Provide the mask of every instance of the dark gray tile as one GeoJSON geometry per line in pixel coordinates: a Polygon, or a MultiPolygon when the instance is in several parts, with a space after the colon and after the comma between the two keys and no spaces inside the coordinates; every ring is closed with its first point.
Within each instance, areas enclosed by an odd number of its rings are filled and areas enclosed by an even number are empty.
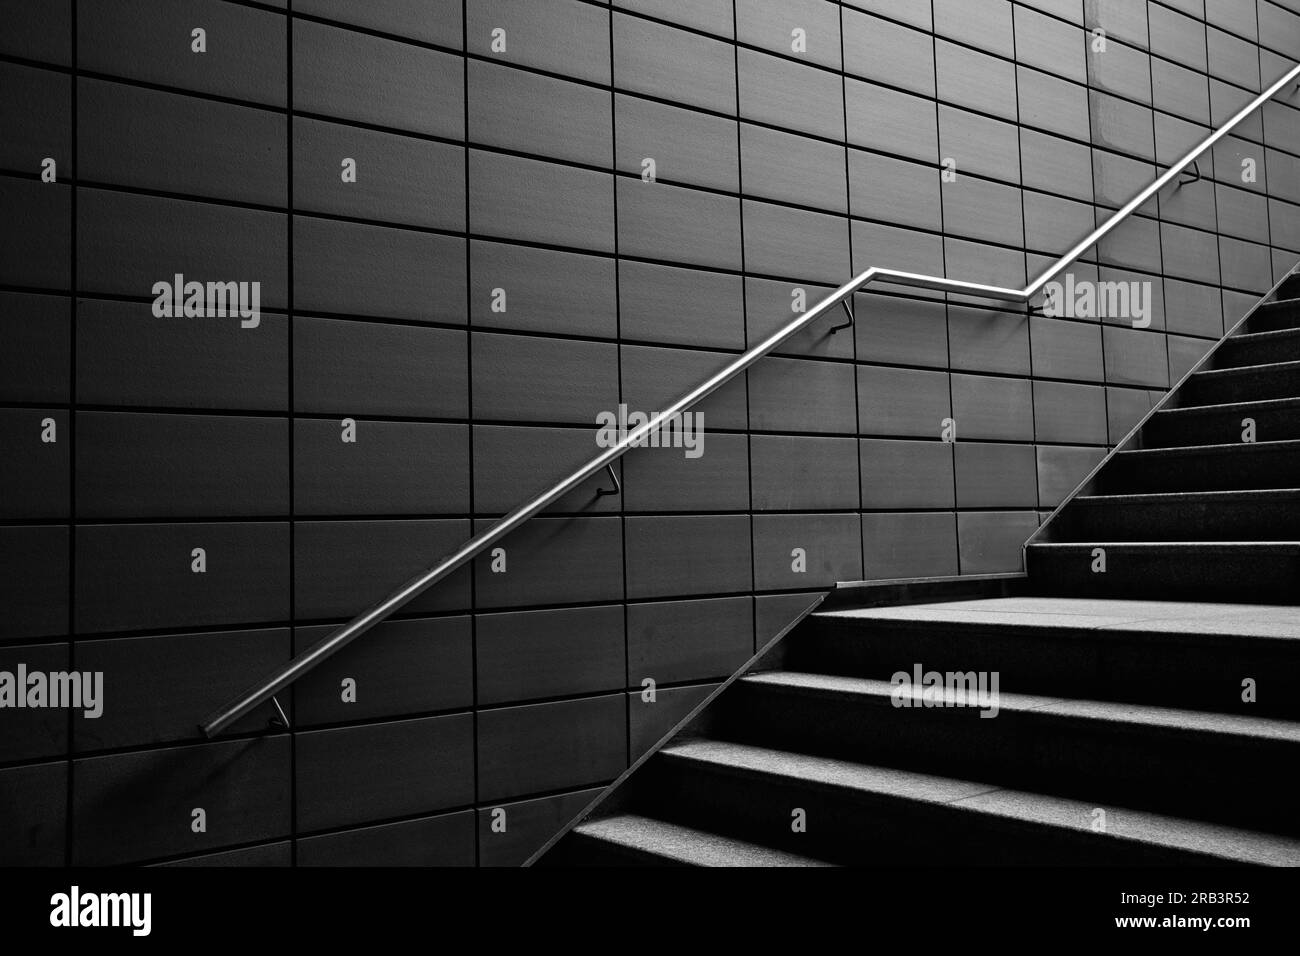
{"type": "Polygon", "coordinates": [[[32,401],[66,402],[69,391],[71,349],[70,328],[71,299],[61,296],[0,293],[0,401],[32,401]]]}
{"type": "Polygon", "coordinates": [[[303,317],[295,317],[294,354],[295,412],[336,413],[343,417],[359,415],[391,415],[461,418],[467,415],[469,391],[467,355],[468,339],[465,332],[403,325],[303,317]]]}
{"type": "Polygon", "coordinates": [[[463,230],[466,222],[465,153],[461,147],[298,117],[294,121],[294,208],[300,210],[378,221],[451,230],[463,230]],[[355,164],[355,181],[344,179],[344,162],[350,160],[355,164]]]}
{"type": "Polygon", "coordinates": [[[294,423],[294,512],[299,515],[372,515],[461,514],[469,512],[469,426],[354,420],[346,433],[341,421],[310,419],[294,423]],[[345,433],[354,440],[344,442],[345,433]]]}
{"type": "MultiPolygon", "coordinates": [[[[295,524],[294,553],[295,617],[299,619],[352,618],[432,565],[470,538],[470,522],[464,519],[411,520],[300,521],[295,524]]],[[[461,610],[469,606],[469,572],[464,569],[453,573],[406,606],[407,612],[461,610]]]]}
{"type": "Polygon", "coordinates": [[[607,9],[574,0],[534,0],[524,5],[508,0],[475,0],[466,7],[468,50],[476,54],[607,85],[610,79],[609,13],[607,9]]]}
{"type": "Polygon", "coordinates": [[[613,72],[615,86],[620,89],[653,96],[732,115],[736,113],[736,74],[733,48],[728,44],[646,20],[617,13],[613,13],[613,72]]]}
{"type": "Polygon", "coordinates": [[[611,96],[607,91],[514,68],[507,65],[471,60],[469,64],[469,137],[472,143],[542,155],[572,162],[608,167],[612,157],[611,96]]]}
{"type": "MultiPolygon", "coordinates": [[[[287,303],[287,215],[220,205],[82,188],[78,193],[77,252],[79,287],[84,290],[136,297],[153,297],[155,282],[172,282],[174,274],[183,274],[187,281],[260,283],[260,308],[283,308],[287,303]]],[[[239,327],[240,318],[205,320],[223,322],[239,327]]]]}
{"type": "MultiPolygon", "coordinates": [[[[82,77],[78,82],[78,158],[81,180],[160,191],[278,206],[287,205],[286,120],[283,115],[264,110],[82,77]]],[[[334,160],[334,176],[338,177],[338,159],[334,160]]]]}
{"type": "Polygon", "coordinates": [[[285,106],[287,81],[285,18],[284,14],[213,0],[197,0],[184,6],[163,0],[105,0],[93,3],[78,2],[77,63],[80,69],[276,106],[285,106]],[[206,52],[193,52],[192,31],[197,28],[206,30],[206,52]]]}
{"type": "Polygon", "coordinates": [[[750,519],[747,515],[731,516],[630,517],[626,519],[627,540],[626,547],[628,597],[633,599],[731,593],[750,590],[752,584],[750,519]]]}
{"type": "Polygon", "coordinates": [[[465,280],[466,240],[408,230],[302,216],[294,217],[294,303],[299,311],[371,315],[463,325],[466,321],[465,280]]]}
{"type": "Polygon", "coordinates": [[[307,14],[443,46],[460,48],[462,44],[462,3],[457,0],[376,0],[360,5],[344,0],[295,0],[294,11],[296,15],[307,14]]]}
{"type": "Polygon", "coordinates": [[[67,518],[70,510],[70,467],[72,436],[70,417],[66,409],[21,408],[17,409],[0,409],[0,445],[6,449],[6,466],[0,474],[0,518],[19,520],[67,518]]]}
{"type": "Polygon", "coordinates": [[[614,193],[612,175],[475,150],[470,152],[470,225],[476,234],[610,252],[614,250],[614,193]]]}
{"type": "MultiPolygon", "coordinates": [[[[0,86],[7,92],[0,104],[0,128],[5,129],[6,135],[0,146],[0,168],[30,175],[43,174],[47,158],[55,161],[57,175],[66,180],[74,174],[72,148],[72,90],[70,76],[54,71],[16,64],[0,63],[0,86]]],[[[6,17],[5,22],[12,25],[12,18],[6,17]]]]}
{"type": "Polygon", "coordinates": [[[26,639],[67,634],[69,626],[69,532],[66,526],[17,526],[0,528],[0,599],[8,612],[0,621],[0,639],[26,639]]]}
{"type": "Polygon", "coordinates": [[[477,241],[470,242],[470,294],[472,322],[477,328],[495,328],[612,338],[616,337],[619,315],[616,302],[615,260],[504,243],[477,241]]]}
{"type": "MultiPolygon", "coordinates": [[[[608,602],[623,600],[622,530],[617,516],[570,518],[538,518],[503,539],[499,547],[505,554],[494,554],[495,548],[480,556],[475,565],[476,606],[480,608],[500,608],[551,603],[608,602]]],[[[474,528],[480,533],[488,528],[491,522],[479,518],[474,528]]]]}
{"type": "Polygon", "coordinates": [[[493,801],[534,793],[579,787],[612,781],[627,765],[627,721],[622,694],[567,701],[488,710],[478,714],[478,793],[481,800],[493,801]]]}
{"type": "Polygon", "coordinates": [[[475,636],[476,646],[477,701],[484,705],[620,690],[624,685],[624,608],[614,605],[592,607],[488,614],[477,615],[475,636]]]}
{"type": "Polygon", "coordinates": [[[75,781],[72,843],[74,864],[84,866],[125,863],[277,838],[289,833],[291,816],[291,779],[290,744],[285,735],[77,759],[72,770],[75,781]],[[206,829],[195,833],[191,809],[197,804],[204,810],[206,829]]]}
{"type": "Polygon", "coordinates": [[[286,514],[289,504],[289,427],[286,419],[239,416],[152,414],[133,412],[78,412],[76,449],[77,513],[80,519],[177,518],[274,516],[286,514]]]}
{"type": "MultiPolygon", "coordinates": [[[[473,704],[474,689],[471,621],[467,615],[416,620],[386,621],[318,665],[294,685],[294,721],[301,725],[332,723],[468,708],[473,704]]],[[[335,625],[296,628],[295,651],[301,653],[336,630],[335,625]]]]}
{"type": "Polygon", "coordinates": [[[75,628],[80,633],[228,625],[286,620],[289,615],[289,529],[287,523],[249,522],[109,525],[84,525],[76,528],[76,559],[75,628]]]}
{"type": "Polygon", "coordinates": [[[613,344],[482,333],[472,335],[473,365],[473,407],[477,419],[519,420],[595,425],[598,412],[616,409],[618,393],[617,347],[613,344]]]}
{"type": "Polygon", "coordinates": [[[293,21],[293,65],[294,107],[297,111],[456,139],[464,138],[464,77],[460,58],[446,53],[305,20],[293,21]],[[375,62],[384,64],[383,70],[372,69],[375,62]]]}
{"type": "Polygon", "coordinates": [[[465,805],[473,801],[473,718],[466,714],[297,733],[295,743],[297,826],[303,832],[465,805]]]}

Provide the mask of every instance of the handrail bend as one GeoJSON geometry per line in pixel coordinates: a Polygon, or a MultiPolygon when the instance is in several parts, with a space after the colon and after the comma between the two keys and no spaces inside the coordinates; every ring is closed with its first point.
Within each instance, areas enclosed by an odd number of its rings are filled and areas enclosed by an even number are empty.
{"type": "Polygon", "coordinates": [[[871,267],[834,291],[830,296],[748,350],[719,371],[548,490],[522,504],[429,569],[427,569],[205,718],[199,728],[209,738],[282,690],[342,648],[609,465],[646,438],[788,341],[862,288],[878,281],[899,285],[1024,304],[1160,190],[1258,108],[1300,75],[1300,64],[1296,65],[1071,249],[1024,289],[1012,289],[875,267],[871,267]]]}

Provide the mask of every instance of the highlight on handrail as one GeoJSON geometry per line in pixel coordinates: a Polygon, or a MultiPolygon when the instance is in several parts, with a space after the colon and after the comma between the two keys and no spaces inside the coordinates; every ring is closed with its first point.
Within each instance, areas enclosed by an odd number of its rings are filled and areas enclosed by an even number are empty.
{"type": "Polygon", "coordinates": [[[198,726],[210,738],[289,685],[559,499],[620,458],[625,453],[754,364],[866,286],[877,282],[1025,304],[1061,273],[1246,118],[1300,75],[1298,63],[1060,258],[1024,289],[1013,289],[875,267],[868,268],[794,320],[742,354],[715,374],[550,488],[522,504],[431,567],[418,575],[205,718],[198,726]]]}

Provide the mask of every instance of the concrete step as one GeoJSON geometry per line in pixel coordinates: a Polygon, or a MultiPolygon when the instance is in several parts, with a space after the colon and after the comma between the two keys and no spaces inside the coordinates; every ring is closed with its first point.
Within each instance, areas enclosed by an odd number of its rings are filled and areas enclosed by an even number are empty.
{"type": "Polygon", "coordinates": [[[1215,712],[1300,719],[1300,699],[1292,690],[1300,684],[1300,619],[1293,606],[1263,607],[1227,604],[1019,597],[988,600],[879,608],[833,610],[816,614],[788,639],[782,667],[791,670],[888,680],[897,672],[911,673],[917,663],[934,670],[998,672],[1000,691],[1144,703],[1215,712]],[[1242,701],[1242,676],[1256,680],[1255,703],[1242,701]]]}
{"type": "MultiPolygon", "coordinates": [[[[1207,491],[1255,490],[1300,487],[1300,440],[1135,450],[1117,454],[1097,478],[1096,493],[1104,495],[1207,491]]],[[[1121,540],[1143,540],[1139,537],[1126,537],[1121,540]]]]}
{"type": "Polygon", "coordinates": [[[1254,333],[1300,328],[1300,300],[1280,295],[1275,301],[1261,305],[1246,323],[1246,331],[1254,333]]]}
{"type": "Polygon", "coordinates": [[[1248,419],[1255,423],[1255,438],[1257,442],[1300,440],[1300,399],[1292,398],[1161,410],[1153,415],[1141,431],[1142,446],[1149,448],[1177,447],[1239,443],[1246,430],[1248,419]]]}
{"type": "Polygon", "coordinates": [[[1300,397],[1300,362],[1280,362],[1278,363],[1202,371],[1191,376],[1178,392],[1180,407],[1223,404],[1300,397]]]}
{"type": "Polygon", "coordinates": [[[1300,295],[1300,274],[1287,276],[1279,285],[1278,289],[1276,290],[1274,298],[1281,300],[1292,299],[1300,295]]]}
{"type": "Polygon", "coordinates": [[[1215,353],[1213,361],[1216,369],[1236,368],[1285,362],[1300,361],[1300,328],[1267,332],[1239,334],[1227,339],[1215,353]]]}
{"type": "Polygon", "coordinates": [[[889,681],[790,671],[746,675],[722,697],[710,736],[752,745],[960,778],[994,780],[1008,788],[1067,797],[1104,807],[1107,803],[1256,830],[1294,834],[1300,831],[1290,782],[1300,751],[1300,723],[1133,704],[999,693],[996,714],[975,706],[923,706],[923,687],[898,692],[889,681]]]}
{"type": "Polygon", "coordinates": [[[1091,865],[1218,864],[1300,865],[1300,840],[1126,808],[1105,806],[1104,830],[1097,829],[1097,803],[1004,788],[993,784],[720,740],[700,739],[670,745],[648,762],[635,794],[638,803],[697,827],[847,865],[877,865],[886,861],[946,865],[1059,864],[1062,860],[1091,865]],[[793,831],[794,810],[803,810],[806,829],[793,831]]]}
{"type": "Polygon", "coordinates": [[[1300,540],[1284,542],[1225,541],[1038,543],[1026,547],[1026,565],[1032,586],[1038,594],[1157,600],[1212,601],[1300,605],[1300,540]],[[1097,548],[1105,551],[1105,573],[1093,572],[1097,548]]]}
{"type": "Polygon", "coordinates": [[[1194,538],[1204,541],[1271,541],[1300,540],[1300,488],[1252,491],[1224,491],[1115,495],[1080,496],[1071,501],[1054,526],[1052,540],[1062,542],[1086,542],[1100,540],[1134,540],[1148,542],[1170,542],[1194,538]]]}
{"type": "Polygon", "coordinates": [[[582,823],[567,834],[541,861],[544,866],[592,866],[649,865],[765,867],[830,866],[825,862],[811,857],[779,850],[668,821],[634,813],[623,813],[582,823]]]}

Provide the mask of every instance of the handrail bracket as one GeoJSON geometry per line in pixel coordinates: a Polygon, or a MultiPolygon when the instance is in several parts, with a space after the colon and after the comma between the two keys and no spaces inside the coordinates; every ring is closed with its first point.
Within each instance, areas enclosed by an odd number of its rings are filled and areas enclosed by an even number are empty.
{"type": "Polygon", "coordinates": [[[271,699],[277,714],[269,719],[269,726],[278,727],[284,730],[291,730],[291,725],[286,713],[279,701],[277,696],[272,696],[271,699]]]}
{"type": "Polygon", "coordinates": [[[1192,177],[1187,179],[1179,179],[1178,188],[1200,181],[1203,177],[1199,165],[1199,159],[1191,161],[1191,172],[1184,171],[1183,175],[1192,177]]]}
{"type": "Polygon", "coordinates": [[[847,321],[832,327],[829,331],[830,334],[835,334],[842,330],[852,327],[855,322],[855,316],[848,297],[840,301],[847,316],[847,321]]]}
{"type": "Polygon", "coordinates": [[[606,471],[614,486],[612,489],[600,488],[596,492],[597,497],[620,495],[622,490],[620,481],[612,462],[606,466],[606,471]]]}

